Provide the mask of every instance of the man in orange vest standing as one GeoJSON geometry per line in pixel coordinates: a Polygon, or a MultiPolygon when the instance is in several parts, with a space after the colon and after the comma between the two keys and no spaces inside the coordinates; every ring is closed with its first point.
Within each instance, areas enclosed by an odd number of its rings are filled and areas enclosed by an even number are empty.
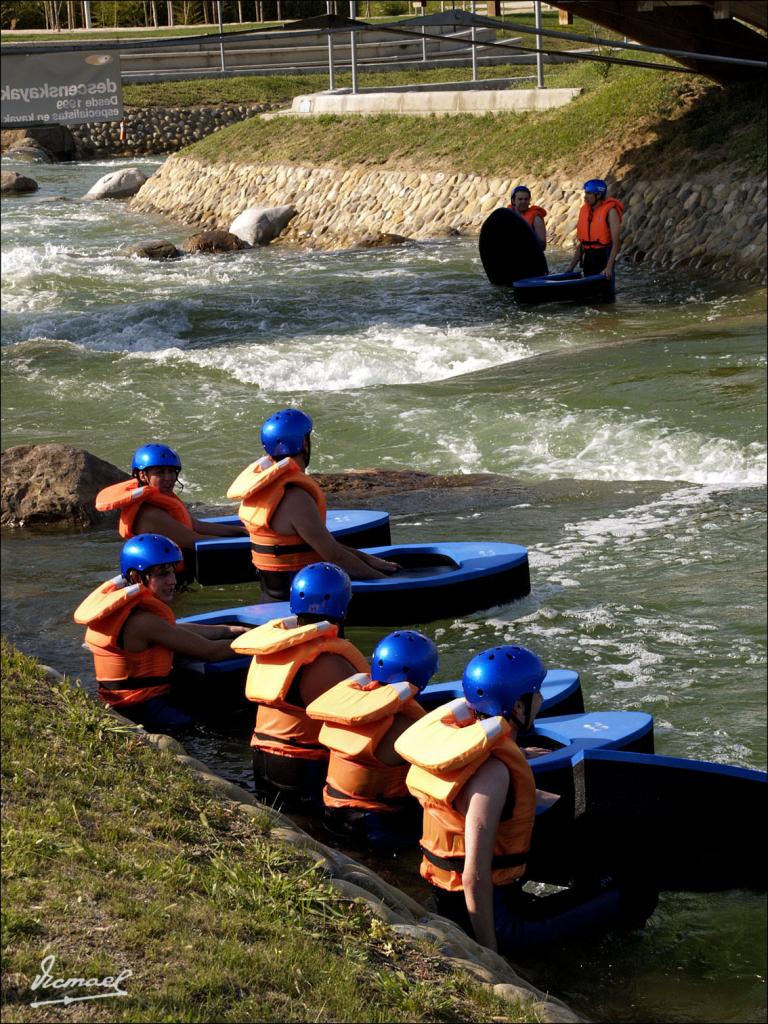
{"type": "Polygon", "coordinates": [[[602,274],[609,279],[613,278],[615,261],[618,253],[620,240],[620,227],[624,207],[617,199],[607,196],[607,183],[601,179],[590,179],[583,185],[585,202],[580,211],[577,226],[578,243],[567,271],[572,271],[580,262],[585,277],[602,274]]]}
{"type": "Polygon", "coordinates": [[[341,543],[328,531],[325,520],[326,500],[319,486],[305,472],[310,461],[313,420],[301,410],[290,408],[274,413],[262,425],[261,440],[267,455],[247,466],[227,491],[228,498],[242,501],[237,513],[250,535],[253,565],[259,571],[263,592],[274,601],[288,599],[292,579],[299,570],[312,563],[326,561],[338,565],[353,579],[375,579],[397,572],[398,565],[341,543]]]}
{"type": "Polygon", "coordinates": [[[543,208],[536,205],[531,205],[531,193],[526,185],[518,185],[512,190],[511,201],[508,207],[513,210],[527,222],[533,231],[543,251],[546,249],[546,228],[544,222],[548,212],[543,208]]]}

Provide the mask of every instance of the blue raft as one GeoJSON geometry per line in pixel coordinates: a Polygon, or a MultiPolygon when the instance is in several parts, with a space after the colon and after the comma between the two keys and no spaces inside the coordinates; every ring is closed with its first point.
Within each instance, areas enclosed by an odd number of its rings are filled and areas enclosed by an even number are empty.
{"type": "MultiPolygon", "coordinates": [[[[454,543],[416,544],[366,548],[369,553],[399,563],[403,568],[394,575],[374,580],[356,580],[352,582],[352,598],[347,619],[347,625],[403,626],[462,616],[519,599],[531,592],[527,549],[519,545],[491,542],[476,543],[458,542],[454,543]]],[[[286,602],[248,605],[190,617],[184,620],[211,623],[235,623],[254,626],[291,613],[286,602]]]]}
{"type": "Polygon", "coordinates": [[[717,891],[732,888],[766,889],[766,821],[764,810],[768,777],[765,772],[709,762],[667,757],[644,751],[635,743],[625,749],[578,744],[571,749],[566,748],[531,762],[538,788],[561,794],[558,802],[536,820],[528,872],[529,878],[561,885],[596,877],[595,872],[605,872],[615,877],[640,878],[660,891],[717,891]]]}
{"type": "Polygon", "coordinates": [[[550,302],[603,303],[612,302],[615,297],[615,282],[601,274],[586,276],[577,271],[546,275],[515,280],[512,284],[514,300],[521,304],[537,304],[550,302]]]}
{"type": "MultiPolygon", "coordinates": [[[[233,536],[200,541],[195,544],[194,577],[202,585],[219,585],[258,582],[258,576],[251,559],[250,540],[248,536],[239,537],[233,536]]],[[[391,543],[389,516],[386,512],[371,510],[329,510],[326,515],[326,526],[336,539],[350,546],[358,548],[377,545],[387,545],[391,543]]],[[[231,516],[205,518],[205,522],[241,525],[239,517],[231,516]]]]}

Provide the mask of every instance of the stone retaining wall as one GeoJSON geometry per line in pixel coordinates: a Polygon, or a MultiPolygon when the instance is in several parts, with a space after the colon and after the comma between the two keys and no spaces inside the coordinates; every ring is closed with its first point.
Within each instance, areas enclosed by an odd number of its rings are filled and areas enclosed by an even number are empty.
{"type": "Polygon", "coordinates": [[[211,134],[219,129],[274,108],[274,103],[225,105],[179,108],[152,107],[148,108],[126,107],[124,112],[125,140],[120,141],[120,126],[118,122],[92,123],[72,126],[71,131],[84,153],[96,157],[131,157],[141,155],[154,155],[175,152],[211,134]]]}
{"type": "MultiPolygon", "coordinates": [[[[226,228],[247,206],[295,205],[299,213],[279,240],[311,248],[344,249],[383,233],[424,240],[452,234],[477,234],[484,219],[495,208],[508,202],[512,186],[522,179],[532,188],[533,202],[546,207],[549,248],[571,247],[582,196],[581,179],[555,181],[530,177],[506,178],[444,172],[423,172],[393,169],[310,167],[280,164],[208,163],[177,153],[165,162],[131,201],[132,209],[162,214],[188,225],[226,228]]],[[[766,195],[763,177],[728,179],[720,172],[681,180],[631,177],[609,182],[611,192],[624,202],[622,259],[637,262],[647,259],[663,267],[682,266],[700,267],[722,277],[766,281],[766,195]]]]}

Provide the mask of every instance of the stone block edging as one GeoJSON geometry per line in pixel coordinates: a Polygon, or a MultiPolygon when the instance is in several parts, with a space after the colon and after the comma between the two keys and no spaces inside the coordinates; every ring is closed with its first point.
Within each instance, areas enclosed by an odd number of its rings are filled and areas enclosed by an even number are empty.
{"type": "MultiPolygon", "coordinates": [[[[581,179],[543,179],[527,174],[487,177],[478,174],[363,166],[344,167],[246,163],[233,161],[211,164],[180,152],[168,158],[130,202],[131,209],[163,215],[185,225],[225,228],[248,206],[294,206],[298,213],[281,235],[278,244],[291,243],[308,249],[341,250],[358,245],[365,236],[397,235],[422,241],[460,234],[475,236],[491,210],[508,203],[512,187],[522,179],[531,189],[534,202],[548,210],[547,225],[549,248],[571,248],[575,243],[575,227],[583,198],[581,179]]],[[[627,262],[648,261],[662,268],[691,267],[728,279],[766,280],[766,192],[764,175],[746,177],[735,172],[729,182],[720,170],[695,178],[645,178],[634,172],[621,179],[609,179],[609,188],[625,205],[620,259],[627,262]]]]}

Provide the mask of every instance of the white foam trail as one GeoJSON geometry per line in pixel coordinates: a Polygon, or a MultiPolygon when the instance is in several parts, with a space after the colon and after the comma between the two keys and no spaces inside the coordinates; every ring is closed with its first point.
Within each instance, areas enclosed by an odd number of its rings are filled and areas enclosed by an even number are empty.
{"type": "Polygon", "coordinates": [[[460,410],[453,410],[452,424],[459,420],[459,429],[443,430],[435,436],[435,445],[461,462],[469,442],[482,453],[469,471],[511,472],[532,478],[619,481],[686,481],[705,485],[762,486],[766,479],[766,446],[759,441],[744,445],[729,438],[707,437],[694,431],[664,426],[657,419],[637,417],[613,410],[572,411],[552,403],[530,410],[505,412],[494,423],[493,436],[485,438],[477,434],[484,426],[461,421],[460,410]]]}
{"type": "MultiPolygon", "coordinates": [[[[401,385],[441,380],[469,373],[495,365],[500,361],[508,362],[529,357],[532,353],[527,345],[514,341],[468,335],[467,329],[442,329],[421,324],[410,327],[378,324],[352,337],[327,334],[306,338],[298,345],[294,341],[273,343],[268,346],[238,345],[222,349],[187,350],[183,358],[199,366],[227,372],[242,383],[256,384],[265,391],[332,392],[392,384],[401,385]]],[[[177,352],[156,353],[157,361],[179,356],[177,352]]]]}

